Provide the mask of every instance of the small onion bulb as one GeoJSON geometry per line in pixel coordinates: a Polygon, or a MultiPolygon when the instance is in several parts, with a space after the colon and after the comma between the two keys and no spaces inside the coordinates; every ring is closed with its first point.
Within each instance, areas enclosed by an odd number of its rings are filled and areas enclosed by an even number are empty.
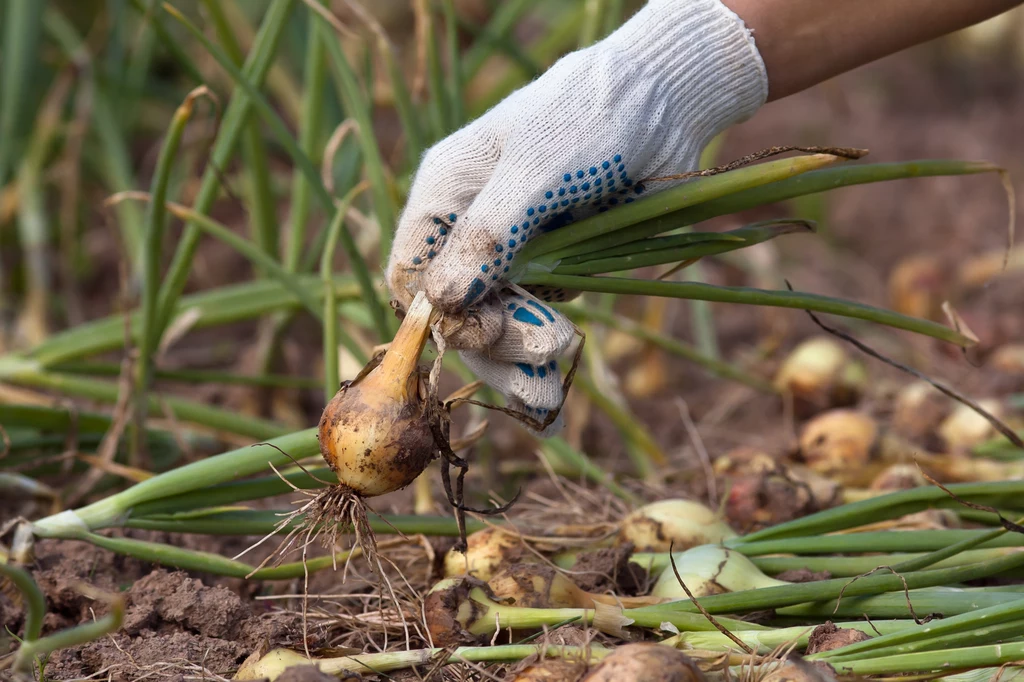
{"type": "Polygon", "coordinates": [[[621,523],[618,536],[619,544],[632,543],[636,552],[666,552],[671,549],[680,550],[700,545],[719,543],[737,535],[713,510],[697,502],[679,499],[669,499],[646,505],[629,514],[621,523]]]}
{"type": "Polygon", "coordinates": [[[573,608],[594,609],[596,603],[627,608],[634,608],[659,603],[662,599],[647,597],[624,597],[586,592],[565,575],[553,567],[546,564],[513,564],[503,570],[488,581],[488,585],[495,596],[501,600],[509,600],[516,606],[535,608],[573,608]]]}
{"type": "Polygon", "coordinates": [[[444,560],[444,577],[468,575],[487,582],[505,566],[518,563],[529,563],[538,560],[537,556],[527,548],[522,538],[518,535],[495,527],[490,527],[471,534],[467,537],[467,547],[465,553],[450,549],[446,554],[444,560]]]}
{"type": "MultiPolygon", "coordinates": [[[[717,545],[704,545],[673,555],[680,577],[695,598],[717,594],[785,585],[789,583],[771,578],[760,571],[752,561],[739,552],[717,545]]],[[[666,599],[689,599],[670,565],[663,570],[650,595],[666,599]]]]}
{"type": "MultiPolygon", "coordinates": [[[[986,418],[967,405],[959,403],[950,414],[939,426],[937,432],[945,445],[946,451],[950,453],[964,452],[984,441],[996,435],[996,429],[986,418]]],[[[988,399],[977,402],[983,409],[998,418],[1002,418],[1004,410],[1002,405],[997,400],[988,399]]]]}
{"type": "Polygon", "coordinates": [[[854,404],[864,389],[868,379],[862,364],[850,360],[844,348],[831,337],[814,337],[798,345],[785,360],[776,375],[773,383],[779,391],[793,395],[798,413],[805,417],[824,408],[854,404]]]}
{"type": "Polygon", "coordinates": [[[803,426],[799,439],[800,454],[809,469],[823,475],[836,477],[843,482],[858,480],[862,476],[876,453],[876,445],[879,435],[878,425],[872,417],[862,412],[844,409],[836,409],[820,414],[803,426]]]}
{"type": "Polygon", "coordinates": [[[583,682],[621,682],[627,680],[631,682],[704,682],[706,678],[692,659],[681,652],[669,646],[651,643],[636,643],[618,647],[601,661],[592,671],[583,678],[583,682]]]}

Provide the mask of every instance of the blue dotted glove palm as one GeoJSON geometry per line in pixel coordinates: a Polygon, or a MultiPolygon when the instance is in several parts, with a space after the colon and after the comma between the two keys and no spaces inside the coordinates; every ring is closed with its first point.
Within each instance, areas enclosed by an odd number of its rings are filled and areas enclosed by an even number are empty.
{"type": "Polygon", "coordinates": [[[423,158],[398,227],[386,278],[394,296],[405,305],[422,289],[434,305],[446,313],[445,338],[479,377],[505,395],[512,406],[540,419],[562,403],[561,378],[554,360],[565,352],[573,337],[572,325],[551,306],[504,280],[519,249],[539,234],[554,229],[571,229],[571,222],[635,199],[645,191],[644,179],[694,170],[703,147],[724,128],[753,114],[767,96],[767,79],[754,43],[739,18],[717,0],[654,0],[602,42],[564,57],[538,79],[509,96],[483,116],[432,147],[423,158]]]}

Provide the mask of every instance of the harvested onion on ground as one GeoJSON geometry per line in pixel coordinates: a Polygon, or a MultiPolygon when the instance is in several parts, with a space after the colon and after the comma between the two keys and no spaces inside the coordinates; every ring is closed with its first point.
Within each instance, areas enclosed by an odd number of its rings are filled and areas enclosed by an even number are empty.
{"type": "Polygon", "coordinates": [[[722,476],[718,488],[728,491],[724,506],[725,516],[729,524],[746,532],[798,518],[842,503],[843,492],[841,486],[833,480],[802,466],[789,464],[776,464],[772,459],[772,467],[755,473],[736,476],[722,476]]]}
{"type": "Polygon", "coordinates": [[[718,543],[737,536],[735,532],[712,510],[697,502],[679,499],[669,499],[645,505],[625,517],[620,526],[618,538],[620,544],[631,543],[637,552],[666,552],[671,548],[681,550],[700,545],[718,543]]]}
{"type": "Polygon", "coordinates": [[[507,567],[488,581],[488,585],[498,599],[511,602],[516,606],[536,608],[575,608],[594,609],[596,602],[626,608],[635,608],[662,602],[658,597],[622,597],[613,595],[590,593],[577,586],[571,579],[553,567],[546,564],[514,564],[507,567]]]}
{"type": "Polygon", "coordinates": [[[592,671],[583,678],[584,682],[620,682],[628,680],[632,682],[702,682],[706,679],[694,661],[683,653],[671,647],[652,643],[636,643],[618,647],[601,661],[592,671]]]}
{"type": "Polygon", "coordinates": [[[823,409],[854,404],[863,392],[867,383],[867,376],[863,365],[850,359],[843,346],[830,337],[815,337],[803,342],[794,349],[782,364],[775,377],[774,384],[778,391],[792,395],[798,414],[808,416],[823,409]]]}
{"type": "Polygon", "coordinates": [[[820,414],[803,426],[799,439],[800,456],[809,469],[847,484],[868,483],[873,476],[873,465],[878,464],[876,460],[879,429],[876,421],[870,416],[862,412],[846,409],[837,409],[820,414]]]}
{"type": "Polygon", "coordinates": [[[763,573],[750,559],[738,552],[719,545],[705,545],[672,555],[680,577],[678,579],[671,565],[665,568],[651,592],[651,596],[667,599],[689,599],[679,580],[683,581],[695,598],[717,594],[785,585],[789,583],[771,578],[763,573]]]}
{"type": "MultiPolygon", "coordinates": [[[[966,404],[959,404],[954,409],[951,414],[944,419],[936,430],[944,445],[947,453],[962,453],[990,438],[994,437],[997,433],[995,426],[982,415],[966,404]]],[[[977,402],[982,408],[999,419],[1003,418],[1005,412],[1001,403],[993,399],[986,399],[977,402]]]]}
{"type": "Polygon", "coordinates": [[[506,565],[539,561],[539,557],[526,546],[525,541],[517,534],[492,527],[470,534],[467,538],[467,547],[464,553],[454,548],[447,552],[444,559],[444,577],[468,575],[487,582],[506,565]]]}

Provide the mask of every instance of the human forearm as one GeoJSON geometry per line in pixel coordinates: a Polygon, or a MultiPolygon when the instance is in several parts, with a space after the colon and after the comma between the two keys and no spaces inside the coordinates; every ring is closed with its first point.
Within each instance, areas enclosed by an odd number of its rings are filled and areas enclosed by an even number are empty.
{"type": "Polygon", "coordinates": [[[770,100],[778,99],[807,88],[836,75],[903,49],[974,24],[1021,4],[1024,0],[721,0],[751,28],[768,75],[770,100]]]}

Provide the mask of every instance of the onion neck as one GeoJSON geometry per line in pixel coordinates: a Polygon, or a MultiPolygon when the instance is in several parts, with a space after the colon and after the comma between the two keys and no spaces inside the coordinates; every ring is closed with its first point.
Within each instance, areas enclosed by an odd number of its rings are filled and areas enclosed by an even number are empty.
{"type": "Polygon", "coordinates": [[[401,387],[401,390],[408,392],[411,384],[410,380],[415,374],[420,356],[430,335],[430,322],[433,306],[426,297],[425,293],[421,291],[414,298],[400,327],[381,362],[378,375],[384,386],[401,387]]]}

